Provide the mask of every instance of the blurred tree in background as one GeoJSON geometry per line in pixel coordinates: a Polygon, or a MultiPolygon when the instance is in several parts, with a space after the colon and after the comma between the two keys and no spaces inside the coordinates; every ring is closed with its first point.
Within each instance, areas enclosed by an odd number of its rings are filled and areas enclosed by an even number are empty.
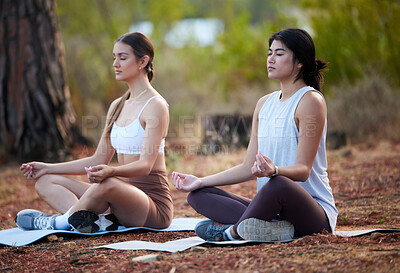
{"type": "Polygon", "coordinates": [[[58,160],[64,158],[64,154],[80,137],[79,131],[76,125],[76,115],[70,101],[70,95],[64,67],[64,50],[57,21],[55,1],[50,0],[25,1],[21,0],[1,0],[0,5],[0,121],[0,162],[7,161],[9,157],[17,158],[21,160],[44,159],[58,160]]]}

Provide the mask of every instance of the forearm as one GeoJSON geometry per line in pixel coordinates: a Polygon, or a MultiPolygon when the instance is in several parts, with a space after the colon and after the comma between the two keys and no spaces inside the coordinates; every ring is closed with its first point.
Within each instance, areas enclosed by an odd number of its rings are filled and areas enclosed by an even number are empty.
{"type": "Polygon", "coordinates": [[[222,172],[202,178],[201,177],[202,187],[215,186],[220,186],[234,184],[244,182],[255,178],[251,172],[251,167],[243,164],[241,164],[236,166],[222,172]]]}
{"type": "Polygon", "coordinates": [[[91,157],[88,157],[71,161],[60,163],[47,164],[48,168],[47,169],[49,174],[70,174],[74,175],[85,174],[86,172],[84,168],[101,164],[107,163],[109,162],[100,162],[102,161],[93,156],[89,156],[91,157]]]}
{"type": "Polygon", "coordinates": [[[117,166],[112,167],[112,176],[127,177],[137,177],[150,175],[149,174],[152,168],[152,164],[150,164],[146,161],[142,160],[139,160],[125,165],[117,166]]]}
{"type": "Polygon", "coordinates": [[[295,181],[303,182],[307,180],[310,174],[310,170],[306,165],[300,164],[295,164],[297,165],[288,166],[284,167],[278,166],[279,172],[278,176],[279,175],[287,177],[295,181]]]}

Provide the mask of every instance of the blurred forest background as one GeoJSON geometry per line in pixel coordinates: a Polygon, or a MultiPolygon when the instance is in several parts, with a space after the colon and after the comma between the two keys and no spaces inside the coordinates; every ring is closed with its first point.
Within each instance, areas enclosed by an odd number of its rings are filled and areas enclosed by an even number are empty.
{"type": "Polygon", "coordinates": [[[152,84],[170,103],[171,126],[167,142],[171,146],[192,145],[189,150],[195,151],[204,139],[204,132],[200,125],[208,117],[231,114],[251,116],[258,98],[279,88],[278,83],[267,78],[266,63],[268,39],[272,33],[290,27],[304,28],[311,34],[316,45],[317,58],[329,61],[329,69],[325,73],[325,83],[323,89],[328,105],[328,129],[331,134],[345,135],[346,141],[353,143],[367,142],[371,144],[380,139],[400,141],[400,23],[400,2],[396,0],[283,0],[279,1],[261,0],[113,0],[56,0],[56,11],[65,49],[66,74],[78,128],[94,147],[97,143],[104,125],[106,112],[112,100],[122,95],[127,86],[115,81],[112,63],[113,41],[122,34],[131,31],[142,31],[149,35],[155,47],[155,76],[152,84]],[[193,32],[195,19],[201,22],[212,22],[212,28],[193,32]],[[209,34],[206,42],[201,40],[200,34],[209,34]]]}

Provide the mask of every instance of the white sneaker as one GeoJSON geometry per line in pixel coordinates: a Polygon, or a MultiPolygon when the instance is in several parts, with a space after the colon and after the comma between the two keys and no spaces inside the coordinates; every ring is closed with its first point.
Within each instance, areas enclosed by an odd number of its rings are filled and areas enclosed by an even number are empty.
{"type": "Polygon", "coordinates": [[[61,214],[53,215],[46,214],[40,211],[32,209],[26,209],[21,211],[16,215],[15,221],[18,227],[23,230],[52,230],[56,229],[55,226],[55,218],[61,214]]]}
{"type": "Polygon", "coordinates": [[[246,240],[261,241],[261,242],[282,241],[293,239],[294,235],[294,226],[290,222],[286,221],[275,221],[271,222],[254,218],[249,218],[239,223],[237,230],[240,237],[246,240]]]}

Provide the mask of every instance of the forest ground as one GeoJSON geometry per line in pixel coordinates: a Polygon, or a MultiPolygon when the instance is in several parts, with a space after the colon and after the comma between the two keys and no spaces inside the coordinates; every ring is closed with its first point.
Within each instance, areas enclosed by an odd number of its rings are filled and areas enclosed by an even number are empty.
{"type": "MultiPolygon", "coordinates": [[[[84,237],[73,235],[62,235],[45,238],[28,246],[18,247],[0,246],[0,271],[7,272],[187,272],[400,272],[400,233],[373,233],[369,235],[348,238],[326,234],[318,234],[307,236],[288,243],[273,243],[251,244],[239,246],[226,246],[204,245],[181,252],[172,253],[145,251],[133,251],[102,249],[92,249],[97,246],[124,241],[141,240],[156,242],[163,242],[195,236],[195,232],[152,232],[140,230],[119,234],[84,237]],[[132,259],[147,254],[159,254],[156,262],[133,262],[132,259]]],[[[337,207],[339,211],[337,230],[351,230],[393,228],[400,228],[400,144],[383,141],[376,145],[354,145],[328,152],[329,167],[328,171],[337,207]]],[[[25,180],[19,172],[17,164],[7,164],[0,167],[0,229],[15,228],[14,218],[18,211],[27,208],[34,208],[49,213],[56,213],[34,193],[34,182],[25,180]]],[[[210,156],[185,155],[174,158],[174,166],[178,171],[194,173],[201,176],[238,164],[243,158],[245,150],[210,156]]],[[[201,217],[186,202],[186,194],[171,187],[175,210],[174,217],[201,217]]],[[[243,196],[252,197],[256,191],[255,180],[238,185],[225,186],[226,190],[233,191],[243,196]]],[[[84,156],[89,150],[85,148],[75,150],[74,158],[84,156]]]]}

